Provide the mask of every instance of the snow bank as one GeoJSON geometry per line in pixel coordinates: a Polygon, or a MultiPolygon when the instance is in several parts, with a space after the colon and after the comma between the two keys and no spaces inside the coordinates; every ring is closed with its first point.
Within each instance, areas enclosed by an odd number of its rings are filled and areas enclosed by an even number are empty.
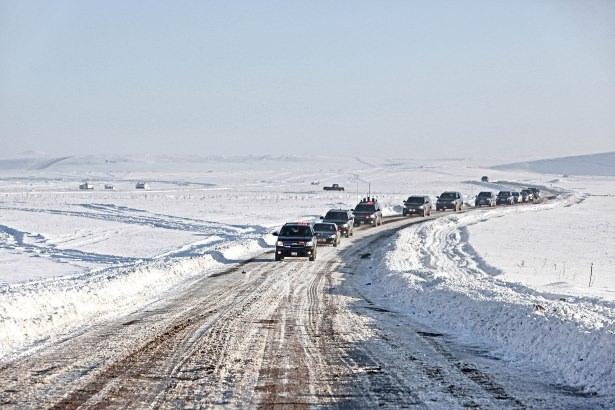
{"type": "Polygon", "coordinates": [[[215,273],[227,268],[232,264],[255,256],[263,252],[272,238],[226,243],[218,249],[202,256],[187,258],[173,258],[145,263],[127,268],[118,268],[105,270],[76,277],[69,277],[45,281],[35,281],[0,289],[0,360],[6,359],[23,348],[38,344],[67,333],[87,324],[107,318],[120,316],[135,310],[157,299],[166,291],[190,277],[215,273]]]}
{"type": "Polygon", "coordinates": [[[503,281],[498,278],[498,270],[487,264],[474,251],[464,236],[464,227],[479,220],[500,217],[513,213],[542,211],[572,204],[580,198],[571,196],[557,203],[491,210],[450,216],[403,230],[374,260],[380,260],[370,287],[370,296],[382,303],[416,316],[418,320],[447,333],[457,334],[464,343],[486,345],[508,360],[519,360],[537,363],[553,371],[562,384],[579,387],[591,392],[615,393],[615,306],[608,303],[596,304],[594,300],[575,300],[538,292],[524,286],[503,281]]]}

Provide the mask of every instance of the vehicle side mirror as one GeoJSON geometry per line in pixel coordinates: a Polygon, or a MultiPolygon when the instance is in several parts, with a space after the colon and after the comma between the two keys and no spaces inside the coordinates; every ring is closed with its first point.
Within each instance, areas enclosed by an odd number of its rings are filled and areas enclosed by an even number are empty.
{"type": "Polygon", "coordinates": [[[319,216],[320,220],[324,220],[324,216],[320,216],[320,218],[319,216]]]}
{"type": "Polygon", "coordinates": [[[441,197],[437,196],[436,195],[436,199],[439,199],[441,197]]]}
{"type": "Polygon", "coordinates": [[[279,233],[276,231],[271,234],[274,236],[279,236],[279,233]]]}

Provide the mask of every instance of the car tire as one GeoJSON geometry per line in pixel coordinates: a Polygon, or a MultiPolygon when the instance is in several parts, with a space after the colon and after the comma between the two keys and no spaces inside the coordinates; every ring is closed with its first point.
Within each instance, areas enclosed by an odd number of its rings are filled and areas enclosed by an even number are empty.
{"type": "Polygon", "coordinates": [[[333,247],[337,247],[338,245],[338,240],[337,240],[333,242],[333,247]]]}
{"type": "Polygon", "coordinates": [[[314,249],[313,252],[312,256],[309,257],[309,261],[313,262],[314,261],[316,260],[316,249],[314,249]]]}
{"type": "Polygon", "coordinates": [[[281,261],[283,260],[283,256],[277,255],[276,253],[275,257],[275,261],[281,261]]]}

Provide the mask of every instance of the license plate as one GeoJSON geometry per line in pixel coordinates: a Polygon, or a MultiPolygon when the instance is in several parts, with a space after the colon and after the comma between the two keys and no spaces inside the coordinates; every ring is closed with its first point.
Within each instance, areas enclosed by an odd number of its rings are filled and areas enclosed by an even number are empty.
{"type": "Polygon", "coordinates": [[[291,252],[291,256],[296,256],[299,254],[296,252],[291,252]]]}

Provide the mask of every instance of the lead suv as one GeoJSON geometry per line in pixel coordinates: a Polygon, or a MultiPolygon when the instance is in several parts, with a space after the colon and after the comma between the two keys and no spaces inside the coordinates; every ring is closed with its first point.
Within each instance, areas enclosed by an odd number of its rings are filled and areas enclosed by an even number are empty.
{"type": "Polygon", "coordinates": [[[463,200],[462,195],[458,192],[448,191],[441,194],[438,198],[436,204],[436,210],[443,210],[451,209],[455,211],[461,211],[463,204],[463,200]]]}
{"type": "Polygon", "coordinates": [[[357,225],[365,224],[369,224],[375,227],[382,224],[382,213],[381,208],[378,202],[375,198],[365,198],[358,204],[357,204],[353,212],[354,218],[357,225]]]}
{"type": "Polygon", "coordinates": [[[317,239],[317,235],[312,225],[309,223],[295,222],[297,223],[286,223],[279,232],[274,232],[273,235],[278,237],[276,242],[275,261],[281,261],[286,257],[308,257],[310,261],[316,260],[317,239]]]}
{"type": "Polygon", "coordinates": [[[354,218],[350,210],[340,209],[330,209],[323,218],[321,216],[322,222],[328,222],[335,223],[340,230],[341,234],[345,235],[346,238],[353,235],[354,223],[354,218]]]}

